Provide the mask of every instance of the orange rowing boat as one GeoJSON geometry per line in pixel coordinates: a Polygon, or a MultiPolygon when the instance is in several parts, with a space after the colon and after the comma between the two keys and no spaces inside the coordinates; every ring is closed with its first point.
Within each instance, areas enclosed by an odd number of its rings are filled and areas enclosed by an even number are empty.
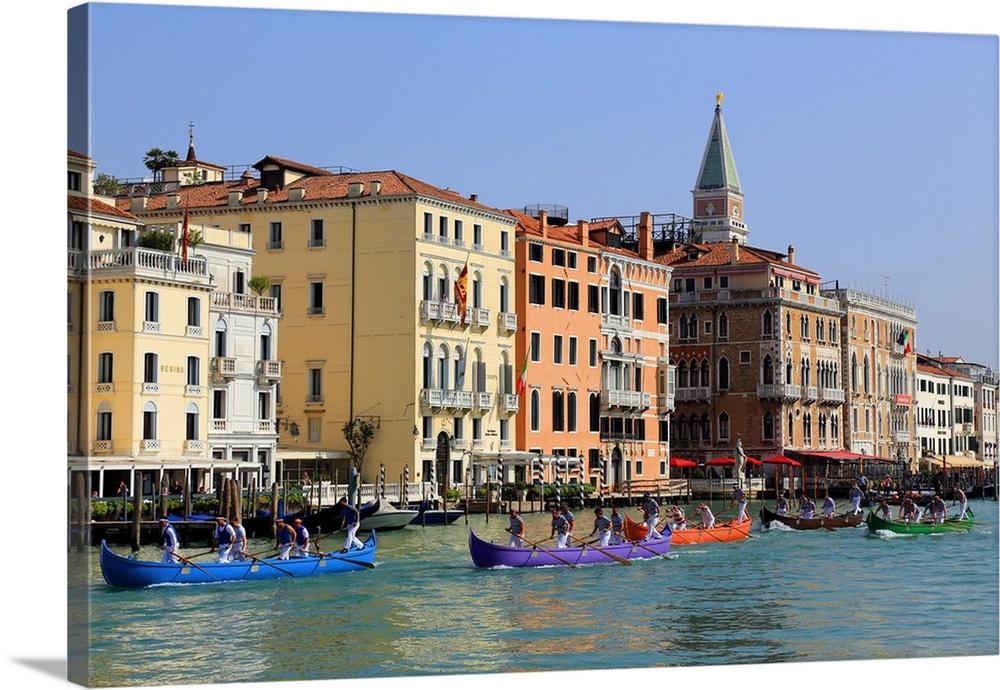
{"type": "MultiPolygon", "coordinates": [[[[674,530],[671,534],[671,546],[702,543],[738,541],[748,537],[752,523],[751,518],[740,522],[730,521],[716,526],[710,529],[692,526],[682,530],[674,530]]],[[[645,523],[633,521],[629,516],[625,514],[624,535],[627,541],[641,541],[645,537],[647,530],[645,523]]]]}

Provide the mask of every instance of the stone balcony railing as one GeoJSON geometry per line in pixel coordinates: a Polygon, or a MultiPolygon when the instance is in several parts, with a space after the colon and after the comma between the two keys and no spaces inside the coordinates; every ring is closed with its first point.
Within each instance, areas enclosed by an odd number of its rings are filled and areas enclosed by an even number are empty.
{"type": "Polygon", "coordinates": [[[844,402],[846,398],[845,393],[843,389],[828,388],[820,387],[818,392],[819,398],[819,402],[822,404],[840,404],[844,402]]]}
{"type": "Polygon", "coordinates": [[[474,396],[472,391],[446,389],[426,388],[421,390],[420,395],[420,401],[423,405],[434,408],[447,408],[469,410],[473,409],[474,396]]]}
{"type": "Polygon", "coordinates": [[[651,394],[639,391],[635,391],[615,389],[602,389],[601,394],[601,399],[606,407],[641,408],[646,408],[650,407],[651,401],[651,394]]]}
{"type": "Polygon", "coordinates": [[[631,329],[632,325],[631,320],[628,316],[618,315],[607,313],[601,313],[601,323],[602,327],[611,327],[619,329],[631,329]]]}
{"type": "Polygon", "coordinates": [[[788,384],[762,384],[758,386],[758,398],[781,399],[797,399],[802,397],[801,386],[788,384]]]}
{"type": "Polygon", "coordinates": [[[499,401],[500,411],[510,413],[519,411],[519,397],[515,394],[502,393],[498,395],[499,401]]]}
{"type": "Polygon", "coordinates": [[[488,410],[492,408],[493,402],[493,394],[488,392],[476,391],[474,393],[476,410],[488,410]]]}
{"type": "Polygon", "coordinates": [[[257,364],[257,374],[259,380],[273,382],[281,380],[282,376],[281,360],[259,360],[257,364]]]}
{"type": "Polygon", "coordinates": [[[703,401],[710,400],[711,396],[711,392],[709,387],[688,387],[686,388],[677,388],[675,392],[675,399],[680,402],[689,401],[703,401]]]}
{"type": "Polygon", "coordinates": [[[211,296],[211,307],[244,312],[274,314],[278,314],[277,299],[273,297],[229,292],[213,292],[211,296]]]}
{"type": "Polygon", "coordinates": [[[69,270],[76,272],[120,272],[138,277],[182,279],[187,278],[209,279],[208,261],[203,257],[189,257],[185,262],[178,253],[140,247],[123,248],[82,252],[78,250],[70,250],[68,266],[69,270]]]}
{"type": "Polygon", "coordinates": [[[517,314],[509,312],[501,312],[498,316],[498,325],[501,331],[512,332],[517,330],[518,324],[517,314]]]}

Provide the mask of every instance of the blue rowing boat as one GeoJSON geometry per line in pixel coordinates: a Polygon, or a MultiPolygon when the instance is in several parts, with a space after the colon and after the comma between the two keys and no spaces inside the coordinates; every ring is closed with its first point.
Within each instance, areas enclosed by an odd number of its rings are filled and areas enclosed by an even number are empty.
{"type": "Polygon", "coordinates": [[[101,544],[100,565],[105,580],[110,586],[134,588],[170,584],[199,584],[247,580],[271,580],[281,578],[296,578],[373,568],[376,545],[374,530],[360,549],[354,549],[346,553],[336,552],[278,561],[276,557],[264,559],[259,558],[227,563],[209,562],[199,563],[189,560],[179,563],[167,563],[134,559],[115,554],[103,540],[101,544]]]}

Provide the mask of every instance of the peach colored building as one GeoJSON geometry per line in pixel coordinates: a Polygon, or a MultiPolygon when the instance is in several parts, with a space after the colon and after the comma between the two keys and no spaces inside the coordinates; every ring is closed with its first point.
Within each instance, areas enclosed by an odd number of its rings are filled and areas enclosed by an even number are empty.
{"type": "MultiPolygon", "coordinates": [[[[672,373],[668,364],[667,290],[671,269],[652,260],[651,230],[648,213],[631,233],[617,220],[566,225],[565,209],[529,207],[526,212],[507,211],[519,221],[515,257],[517,269],[517,311],[523,323],[516,337],[517,362],[526,366],[525,388],[520,394],[521,419],[516,446],[546,460],[544,481],[576,481],[622,490],[626,481],[656,479],[667,476],[672,373]]],[[[507,480],[524,481],[524,468],[518,466],[507,480]]]]}

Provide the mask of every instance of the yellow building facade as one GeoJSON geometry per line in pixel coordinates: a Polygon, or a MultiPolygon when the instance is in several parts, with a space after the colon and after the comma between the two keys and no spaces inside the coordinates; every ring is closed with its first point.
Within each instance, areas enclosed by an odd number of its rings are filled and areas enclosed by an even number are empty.
{"type": "Polygon", "coordinates": [[[517,408],[505,404],[514,365],[514,219],[469,197],[430,185],[395,171],[359,172],[333,171],[268,156],[234,179],[198,184],[178,184],[175,201],[166,193],[141,192],[118,198],[118,205],[149,223],[177,223],[186,207],[194,224],[246,235],[255,251],[254,274],[266,276],[281,318],[280,383],[277,389],[275,419],[286,478],[310,466],[341,483],[346,482],[348,463],[342,427],[350,420],[367,419],[379,427],[366,458],[362,481],[374,482],[383,464],[387,482],[447,480],[449,487],[464,481],[474,453],[512,448],[517,408]],[[456,304],[455,285],[466,268],[467,302],[463,314],[456,304]]]}
{"type": "MultiPolygon", "coordinates": [[[[256,424],[255,417],[242,427],[243,434],[218,434],[219,425],[214,423],[213,404],[227,388],[249,385],[248,396],[252,399],[271,382],[257,375],[254,352],[234,352],[228,365],[233,377],[213,376],[220,362],[212,358],[212,345],[221,339],[213,324],[227,321],[254,334],[266,329],[276,340],[278,311],[263,304],[233,306],[227,289],[230,270],[249,272],[253,254],[248,238],[216,228],[189,226],[189,247],[183,247],[183,220],[148,226],[133,214],[117,207],[114,198],[95,196],[92,180],[96,164],[84,154],[68,153],[68,452],[70,472],[84,472],[99,496],[115,495],[122,480],[133,495],[141,489],[147,495],[163,484],[176,482],[192,493],[199,487],[210,492],[219,477],[245,477],[244,485],[263,480],[272,469],[276,434],[256,424]],[[248,315],[234,320],[234,311],[248,315]]],[[[235,407],[223,415],[223,431],[239,427],[235,407]]]]}

